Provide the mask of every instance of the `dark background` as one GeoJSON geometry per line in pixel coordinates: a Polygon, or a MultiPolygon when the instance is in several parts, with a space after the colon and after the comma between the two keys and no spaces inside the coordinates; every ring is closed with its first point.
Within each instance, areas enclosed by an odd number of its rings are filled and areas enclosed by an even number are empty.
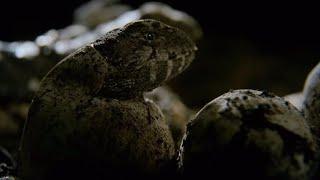
{"type": "MultiPolygon", "coordinates": [[[[198,108],[205,103],[230,89],[247,88],[271,90],[280,96],[301,90],[307,74],[320,59],[319,15],[316,5],[309,4],[293,3],[265,2],[261,1],[257,3],[247,2],[236,3],[227,1],[175,0],[162,1],[177,9],[185,11],[195,17],[203,27],[204,33],[204,38],[199,44],[199,52],[196,60],[189,70],[171,83],[173,88],[184,98],[187,104],[198,108]]],[[[38,35],[52,28],[63,28],[71,23],[73,10],[85,1],[49,0],[38,1],[32,0],[20,1],[13,0],[0,2],[0,39],[5,41],[24,40],[32,40],[38,35]]],[[[125,0],[121,2],[137,7],[145,1],[133,1],[125,0]]]]}

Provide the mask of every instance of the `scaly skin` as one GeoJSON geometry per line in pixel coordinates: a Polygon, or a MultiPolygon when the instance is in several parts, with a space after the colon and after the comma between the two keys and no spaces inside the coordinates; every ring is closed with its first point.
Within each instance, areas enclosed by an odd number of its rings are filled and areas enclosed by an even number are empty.
{"type": "Polygon", "coordinates": [[[131,23],[122,28],[110,32],[96,41],[85,46],[67,57],[55,66],[45,77],[42,81],[38,92],[31,105],[21,144],[22,176],[26,179],[50,179],[71,177],[81,179],[89,178],[94,179],[113,177],[129,177],[139,175],[148,175],[152,176],[170,172],[175,153],[174,143],[167,124],[159,108],[153,102],[143,100],[143,93],[156,87],[180,73],[190,64],[194,57],[196,48],[192,40],[179,30],[153,20],[144,20],[131,23]]]}

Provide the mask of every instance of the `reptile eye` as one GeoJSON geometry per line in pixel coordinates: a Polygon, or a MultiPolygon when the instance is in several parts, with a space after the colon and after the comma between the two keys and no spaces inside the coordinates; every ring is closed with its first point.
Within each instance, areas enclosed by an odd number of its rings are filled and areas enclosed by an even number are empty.
{"type": "Polygon", "coordinates": [[[154,40],[155,36],[153,33],[148,33],[145,35],[145,39],[150,42],[154,40]]]}

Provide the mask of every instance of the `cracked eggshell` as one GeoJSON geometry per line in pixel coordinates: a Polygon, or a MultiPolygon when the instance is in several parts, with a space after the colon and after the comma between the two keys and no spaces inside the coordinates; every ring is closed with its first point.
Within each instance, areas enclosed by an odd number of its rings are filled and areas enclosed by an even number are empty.
{"type": "Polygon", "coordinates": [[[316,137],[319,144],[320,130],[320,103],[319,99],[320,95],[320,62],[309,74],[306,80],[303,91],[303,106],[302,108],[306,118],[311,127],[312,131],[316,137]]]}
{"type": "Polygon", "coordinates": [[[44,100],[34,100],[25,133],[22,142],[21,157],[23,177],[33,179],[54,179],[64,177],[73,177],[94,179],[100,177],[107,178],[111,178],[115,177],[124,178],[141,176],[152,177],[171,171],[174,166],[175,147],[168,126],[164,120],[163,116],[156,105],[150,101],[128,100],[121,101],[115,100],[109,100],[101,98],[94,98],[90,99],[82,99],[83,103],[73,107],[62,104],[63,100],[58,100],[55,108],[49,103],[44,100]],[[50,117],[48,120],[42,117],[50,117]]]}
{"type": "Polygon", "coordinates": [[[215,99],[209,103],[198,113],[193,121],[188,124],[186,135],[180,151],[180,165],[183,169],[184,176],[192,176],[227,177],[238,177],[252,179],[308,179],[313,168],[316,146],[308,126],[303,116],[293,105],[279,97],[263,91],[247,90],[234,90],[223,95],[215,99]]]}

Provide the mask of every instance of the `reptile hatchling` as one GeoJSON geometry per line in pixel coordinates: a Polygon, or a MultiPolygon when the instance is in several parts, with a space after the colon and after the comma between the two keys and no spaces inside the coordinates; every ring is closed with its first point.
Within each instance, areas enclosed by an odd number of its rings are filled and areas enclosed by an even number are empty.
{"type": "Polygon", "coordinates": [[[143,93],[151,90],[171,79],[186,69],[195,57],[196,46],[192,40],[182,31],[155,20],[140,20],[128,24],[121,28],[113,30],[97,40],[84,46],[61,61],[42,79],[39,90],[32,102],[29,112],[20,146],[21,170],[21,178],[26,179],[40,180],[61,179],[96,179],[146,177],[158,177],[171,174],[175,169],[176,148],[171,133],[162,113],[152,101],[144,100],[143,93]]]}

